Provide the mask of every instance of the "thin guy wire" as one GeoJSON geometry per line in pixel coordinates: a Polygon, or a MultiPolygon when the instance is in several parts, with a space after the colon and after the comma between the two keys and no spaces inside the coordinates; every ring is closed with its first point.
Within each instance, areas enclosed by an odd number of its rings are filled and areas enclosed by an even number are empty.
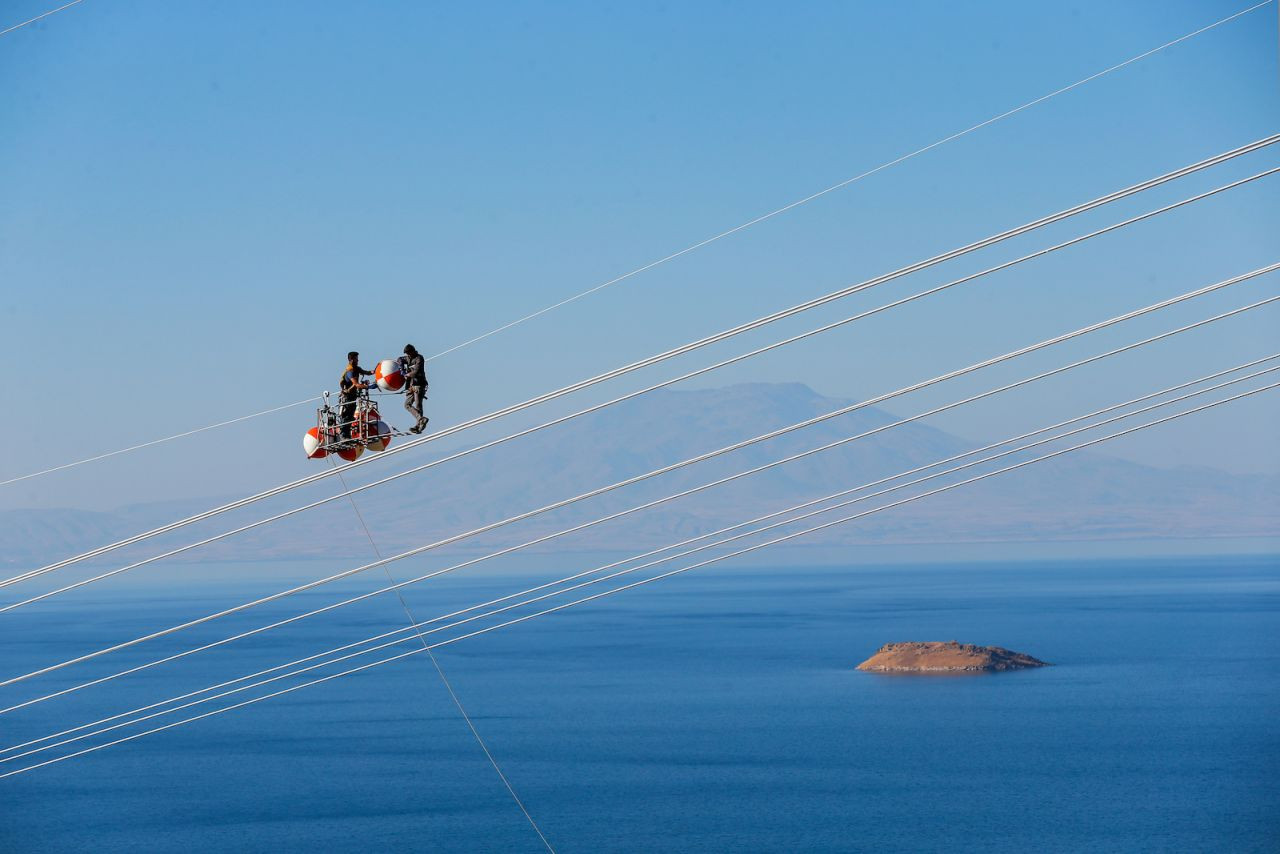
{"type": "MultiPolygon", "coordinates": [[[[548,851],[556,853],[494,757],[462,703],[434,653],[428,646],[424,635],[418,629],[417,636],[452,701],[470,730],[472,735],[513,800],[548,851]]],[[[351,506],[377,558],[381,560],[383,556],[354,498],[349,496],[351,506]]],[[[418,624],[401,591],[397,589],[395,593],[412,629],[418,624]]],[[[339,469],[338,476],[344,490],[349,490],[345,478],[339,469]]],[[[383,566],[388,580],[392,585],[396,583],[388,567],[383,566]]]]}

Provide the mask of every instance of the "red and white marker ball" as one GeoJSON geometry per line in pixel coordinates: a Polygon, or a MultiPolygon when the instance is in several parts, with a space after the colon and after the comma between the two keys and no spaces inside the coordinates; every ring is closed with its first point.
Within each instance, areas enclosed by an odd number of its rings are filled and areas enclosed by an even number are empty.
{"type": "Polygon", "coordinates": [[[389,446],[391,439],[391,427],[385,422],[380,420],[370,427],[367,443],[368,449],[375,452],[380,452],[384,450],[389,446]]]}
{"type": "Polygon", "coordinates": [[[335,451],[338,456],[345,461],[352,462],[361,456],[364,450],[364,446],[357,444],[350,447],[343,448],[335,451]]]}
{"type": "Polygon", "coordinates": [[[375,379],[378,386],[382,391],[393,392],[398,391],[404,387],[405,381],[398,361],[393,359],[380,361],[375,369],[375,379]]]}
{"type": "Polygon", "coordinates": [[[303,443],[303,449],[309,459],[321,459],[327,456],[327,451],[322,447],[322,443],[320,438],[318,428],[312,427],[304,434],[303,443]]]}

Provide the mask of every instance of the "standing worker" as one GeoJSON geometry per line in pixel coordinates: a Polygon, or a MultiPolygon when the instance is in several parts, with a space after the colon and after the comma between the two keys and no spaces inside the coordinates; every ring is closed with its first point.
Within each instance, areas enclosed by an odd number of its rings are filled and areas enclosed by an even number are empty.
{"type": "Polygon", "coordinates": [[[415,425],[409,431],[416,434],[425,428],[430,419],[421,412],[428,385],[425,367],[425,360],[412,344],[406,344],[403,351],[404,355],[398,359],[406,383],[404,408],[417,419],[415,425]]]}
{"type": "Polygon", "coordinates": [[[344,440],[350,439],[351,429],[355,419],[357,403],[361,392],[373,387],[368,383],[363,381],[362,377],[374,375],[372,371],[365,370],[359,366],[359,352],[352,351],[347,354],[348,365],[340,379],[340,425],[341,435],[344,440]]]}

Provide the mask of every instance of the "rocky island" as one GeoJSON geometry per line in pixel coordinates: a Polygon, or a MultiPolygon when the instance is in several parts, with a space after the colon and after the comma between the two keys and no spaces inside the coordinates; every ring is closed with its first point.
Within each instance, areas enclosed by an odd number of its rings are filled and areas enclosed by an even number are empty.
{"type": "Polygon", "coordinates": [[[982,646],[949,641],[945,642],[906,642],[885,644],[872,656],[858,666],[858,670],[885,673],[935,673],[990,672],[1048,666],[1047,663],[1025,654],[994,646],[982,646]]]}

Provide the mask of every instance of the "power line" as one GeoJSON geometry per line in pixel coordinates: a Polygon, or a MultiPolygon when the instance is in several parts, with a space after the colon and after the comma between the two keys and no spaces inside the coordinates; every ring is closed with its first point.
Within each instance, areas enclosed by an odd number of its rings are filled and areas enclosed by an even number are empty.
{"type": "Polygon", "coordinates": [[[433,649],[523,622],[675,575],[807,535],[847,522],[947,491],[1088,447],[1214,407],[1279,387],[1280,383],[1271,384],[1244,392],[1095,439],[980,475],[975,476],[850,516],[844,517],[707,560],[584,598],[440,642],[432,645],[433,649]]]}
{"type": "MultiPolygon", "coordinates": [[[[425,645],[425,637],[421,629],[425,626],[541,591],[650,557],[806,509],[931,469],[983,453],[1016,442],[1113,412],[1279,359],[1280,352],[1150,393],[1079,416],[961,453],[882,478],[707,533],[699,535],[640,554],[580,572],[424,621],[412,623],[409,627],[394,630],[227,681],[52,734],[48,736],[0,749],[0,754],[8,753],[158,708],[269,674],[411,631],[425,645]]],[[[403,639],[326,661],[286,674],[132,720],[2,759],[0,763],[13,761],[41,752],[188,708],[275,681],[382,649],[405,641],[403,639]]],[[[1090,424],[1070,433],[1066,433],[929,476],[930,479],[954,473],[964,468],[987,463],[1004,456],[1023,452],[1038,445],[1060,440],[1074,433],[1094,429],[1116,420],[1132,417],[1154,408],[1167,406],[1188,398],[1276,372],[1280,367],[1272,367],[1205,388],[1175,399],[1166,400],[1145,409],[1127,412],[1108,421],[1090,424]]],[[[589,583],[593,584],[722,545],[742,537],[756,535],[768,529],[756,529],[726,540],[719,541],[606,576],[594,578],[589,583]]],[[[809,516],[827,512],[920,482],[901,483],[880,492],[862,496],[852,501],[819,509],[809,516]]],[[[428,634],[446,629],[546,598],[545,596],[453,623],[440,629],[431,629],[428,634]]],[[[779,525],[792,524],[805,516],[781,521],[779,525]]],[[[548,595],[559,595],[577,587],[559,590],[548,595]]],[[[385,588],[374,593],[388,592],[391,588],[385,588]]],[[[790,457],[773,465],[795,459],[790,457]]],[[[834,447],[834,443],[816,451],[834,447]]],[[[395,589],[403,586],[408,582],[402,582],[395,589]]],[[[983,394],[989,395],[1001,389],[983,394]]]]}
{"type": "MultiPolygon", "coordinates": [[[[1173,297],[973,364],[786,427],[631,478],[531,511],[399,554],[385,561],[400,560],[483,532],[625,486],[645,479],[690,465],[845,414],[1058,344],[1081,336],[1233,285],[1280,268],[1280,262],[1173,297]]],[[[24,674],[0,681],[1,688],[165,636],[381,566],[383,562],[374,562],[238,605],[24,674]]],[[[1280,299],[1274,296],[1260,305],[1280,299]]]]}
{"type": "MultiPolygon", "coordinates": [[[[583,523],[401,582],[390,588],[381,588],[248,630],[164,657],[0,709],[1,715],[203,652],[382,594],[527,548],[692,494],[750,474],[806,456],[805,452],[728,477],[583,523]]],[[[1001,386],[995,389],[876,428],[814,450],[818,452],[846,441],[854,441],[962,405],[1111,357],[1279,301],[1279,295],[1195,322],[1001,386]]],[[[409,554],[400,554],[390,560],[404,559],[409,554]]],[[[376,568],[374,564],[360,569],[376,568]]]]}
{"type": "MultiPolygon", "coordinates": [[[[914,301],[1044,256],[1279,172],[1277,167],[1211,189],[1116,223],[876,307],[668,379],[649,386],[461,451],[456,452],[375,481],[211,536],[1,607],[0,614],[44,600],[222,540],[322,506],[338,499],[378,487],[397,480],[566,422],[573,419],[678,383],[867,318],[914,301]]],[[[15,582],[11,579],[0,583],[0,588],[15,582]]]]}
{"type": "MultiPolygon", "coordinates": [[[[954,258],[1116,200],[1280,141],[1279,134],[1154,178],[1001,233],[750,322],[630,364],[463,423],[349,464],[347,469],[399,453],[423,443],[437,439],[684,354],[716,342],[954,258]]],[[[332,471],[321,472],[160,527],[0,581],[0,588],[18,583],[282,493],[328,476],[332,471]]],[[[623,396],[418,467],[402,474],[413,473],[603,408],[771,349],[772,345],[623,396]]],[[[952,282],[948,286],[964,282],[1045,253],[1038,252],[952,282]]],[[[338,495],[225,534],[233,534],[336,499],[338,495]]],[[[880,308],[821,328],[807,334],[816,334],[877,312],[880,308]]],[[[219,539],[223,535],[123,568],[127,569],[219,539]]],[[[1273,170],[1247,178],[1238,184],[1273,174],[1273,170]]],[[[1126,225],[1146,218],[1142,215],[1119,225],[1126,225]]],[[[1080,239],[1053,247],[1048,252],[1075,243],[1080,239]]],[[[809,335],[799,335],[782,343],[791,343],[809,335]]],[[[1167,207],[1172,208],[1196,199],[1192,198],[1167,207]]],[[[1228,185],[1200,196],[1210,195],[1232,185],[1228,185]]],[[[1103,229],[1082,239],[1112,230],[1103,229]]],[[[387,482],[390,477],[364,488],[387,482]]],[[[884,308],[910,301],[905,299],[884,308]]],[[[942,290],[937,288],[917,296],[942,290]]]]}
{"type": "Polygon", "coordinates": [[[37,22],[43,19],[84,2],[84,0],[72,0],[61,6],[43,13],[25,21],[11,26],[3,30],[0,30],[0,37],[37,22]]]}
{"type": "MultiPolygon", "coordinates": [[[[1220,26],[1270,4],[1273,0],[1265,0],[1135,56],[922,147],[914,150],[728,230],[724,231],[567,298],[439,352],[430,358],[435,359],[482,340],[692,252],[906,161],[1105,76],[1220,26]]],[[[65,464],[0,482],[0,486],[137,450],[303,404],[306,400],[260,412],[65,464]]],[[[84,0],[74,2],[4,31],[1,35],[84,0]]]]}
{"type": "MultiPolygon", "coordinates": [[[[0,614],[44,600],[225,539],[319,507],[343,497],[350,496],[435,467],[637,397],[867,318],[877,314],[1061,250],[1280,172],[1279,167],[1254,174],[1016,258],[810,330],[668,379],[649,386],[461,451],[456,452],[395,474],[211,536],[1,607],[0,614]]],[[[0,588],[15,582],[11,579],[0,583],[0,588]]]]}
{"type": "MultiPolygon", "coordinates": [[[[390,588],[382,588],[248,630],[105,676],[1,709],[0,715],[56,698],[237,641],[413,584],[499,557],[647,509],[744,476],[806,456],[805,452],[691,489],[680,492],[549,534],[401,582],[390,588]]],[[[854,441],[934,414],[1108,358],[1279,301],[1280,295],[1216,315],[1092,356],[996,388],[859,434],[814,450],[820,451],[847,441],[854,441]]],[[[409,555],[403,554],[391,558],[397,561],[409,555]]],[[[371,565],[360,569],[375,568],[371,565]]]]}
{"type": "Polygon", "coordinates": [[[103,459],[171,441],[203,432],[245,421],[250,419],[306,404],[315,402],[321,398],[313,396],[307,399],[242,416],[161,438],[38,471],[0,481],[0,486],[6,485],[103,459]]]}
{"type": "MultiPolygon", "coordinates": [[[[761,221],[768,218],[797,206],[825,194],[848,184],[860,178],[878,171],[888,166],[914,156],[917,154],[922,153],[945,142],[959,137],[992,122],[1013,114],[1034,104],[1047,99],[1048,98],[1066,91],[1087,81],[1103,75],[1104,74],[1122,67],[1141,58],[1145,56],[1172,45],[1191,37],[1192,36],[1204,31],[1210,29],[1235,18],[1268,4],[1271,0],[1266,0],[1266,2],[1258,4],[1255,6],[1237,13],[1216,23],[1183,37],[1160,47],[1141,56],[1127,61],[1117,66],[1114,66],[1111,68],[1094,76],[1078,82],[1056,92],[1050,94],[1034,101],[1024,105],[1000,116],[998,116],[983,123],[960,133],[947,138],[917,151],[889,163],[868,172],[844,182],[822,191],[819,193],[794,203],[764,216],[736,228],[708,240],[675,254],[661,260],[645,267],[627,274],[624,276],[606,283],[591,290],[570,298],[540,311],[521,319],[494,330],[479,337],[463,343],[454,347],[449,350],[444,351],[444,353],[452,352],[452,351],[471,343],[473,343],[503,330],[524,322],[548,311],[584,296],[610,284],[612,284],[622,280],[651,267],[664,262],[673,258],[677,257],[702,246],[726,236],[727,236],[761,221]]],[[[308,401],[303,401],[293,404],[289,404],[285,406],[275,408],[261,413],[257,413],[250,415],[244,416],[224,422],[206,427],[201,428],[197,428],[196,430],[189,431],[186,433],[176,435],[178,436],[169,437],[165,439],[155,440],[151,442],[144,443],[128,448],[117,451],[115,451],[95,457],[80,461],[76,463],[72,463],[56,467],[39,472],[12,479],[7,481],[0,482],[0,485],[2,485],[13,482],[17,480],[21,480],[43,474],[62,469],[67,468],[73,465],[78,465],[78,464],[108,457],[145,447],[165,441],[166,441],[195,433],[201,432],[205,430],[211,429],[244,420],[255,417],[259,415],[265,414],[268,412],[272,412],[287,408],[294,406],[301,405],[301,403],[304,403],[308,401]]],[[[666,577],[671,574],[675,574],[675,572],[689,571],[687,570],[695,567],[689,567],[687,568],[683,568],[672,573],[665,574],[662,576],[654,577],[656,578],[647,579],[641,582],[637,582],[636,584],[610,591],[604,594],[598,594],[583,600],[578,600],[578,602],[571,603],[554,608],[547,611],[541,612],[539,614],[531,615],[527,617],[524,617],[518,620],[510,621],[512,622],[502,624],[501,626],[487,628],[483,631],[490,631],[496,628],[500,628],[505,626],[524,621],[524,620],[533,618],[533,617],[559,610],[563,608],[569,607],[576,604],[580,604],[582,602],[589,601],[604,595],[612,595],[612,593],[619,592],[623,589],[628,589],[633,586],[637,586],[640,584],[648,583],[659,578],[666,577]]],[[[1141,429],[1149,426],[1153,426],[1154,424],[1163,423],[1163,421],[1171,420],[1172,418],[1181,417],[1182,415],[1189,414],[1192,412],[1196,412],[1211,406],[1215,406],[1221,403],[1228,402],[1232,400],[1238,399],[1241,397],[1247,396],[1249,394],[1253,394],[1276,387],[1276,385],[1272,385],[1266,387],[1262,389],[1256,389],[1250,392],[1245,393],[1234,397],[1219,401],[1216,401],[1213,403],[1197,409],[1190,410],[1186,412],[1176,414],[1160,421],[1152,422],[1151,423],[1137,428],[1133,428],[1129,431],[1124,431],[1120,433],[1114,435],[1110,437],[1104,437],[1103,440],[1111,438],[1115,436],[1123,435],[1128,432],[1132,432],[1132,430],[1141,429]]],[[[33,22],[49,15],[78,4],[83,0],[74,0],[74,2],[66,4],[65,6],[53,10],[35,18],[30,21],[24,23],[0,32],[0,35],[2,35],[20,27],[33,22]]],[[[519,799],[516,796],[514,790],[510,786],[505,777],[502,773],[500,768],[498,768],[497,763],[493,759],[491,754],[487,754],[489,753],[486,747],[485,750],[486,754],[489,755],[490,760],[493,764],[496,771],[497,770],[500,776],[503,776],[503,782],[506,783],[508,788],[511,792],[512,796],[516,798],[517,803],[519,804],[522,810],[524,810],[523,804],[520,804],[519,799]]],[[[456,695],[453,692],[452,688],[448,684],[448,682],[442,670],[440,672],[441,679],[445,679],[445,684],[454,700],[455,703],[457,703],[460,710],[463,714],[466,718],[466,712],[462,707],[460,703],[458,703],[456,695]]],[[[797,535],[793,534],[781,539],[772,541],[770,543],[762,544],[761,546],[757,546],[737,552],[729,556],[734,556],[750,551],[754,550],[756,548],[761,548],[768,545],[785,540],[797,535]]],[[[550,849],[550,845],[542,835],[540,830],[538,830],[537,825],[533,821],[532,817],[528,813],[525,809],[525,814],[526,816],[537,831],[544,844],[546,844],[547,848],[550,849]]],[[[912,498],[906,500],[915,500],[918,498],[925,497],[928,495],[943,491],[945,489],[950,489],[955,487],[957,485],[952,485],[954,486],[945,487],[942,489],[936,490],[930,493],[926,493],[920,496],[916,496],[912,498]]],[[[424,641],[423,650],[414,650],[414,652],[420,651],[424,651],[428,653],[431,657],[433,661],[435,660],[432,651],[435,647],[431,646],[427,646],[424,641]]],[[[811,529],[806,532],[800,532],[801,534],[819,530],[823,528],[828,527],[833,524],[837,524],[839,522],[845,520],[837,520],[837,522],[828,523],[817,528],[811,529]]],[[[471,723],[469,718],[467,718],[468,725],[472,727],[472,730],[477,740],[481,740],[478,732],[476,732],[474,727],[471,723]]],[[[1005,469],[1000,471],[1006,471],[1011,470],[1014,468],[1022,467],[1020,466],[1027,464],[1025,463],[1005,469]]],[[[1045,459],[1049,456],[1055,456],[1058,454],[1049,455],[1029,462],[1037,462],[1041,459],[1045,459]]],[[[1255,376],[1265,373],[1269,373],[1270,371],[1275,370],[1274,368],[1267,371],[1262,371],[1254,375],[1255,376]]],[[[454,642],[462,638],[456,638],[443,643],[451,643],[454,642]]],[[[477,632],[469,635],[463,637],[470,637],[484,632],[477,632]]],[[[1209,389],[1196,392],[1197,395],[1213,389],[1209,389]]],[[[825,512],[835,508],[826,508],[823,510],[817,512],[825,512]]],[[[965,481],[965,483],[974,481],[982,478],[974,478],[969,481],[965,481]]],[[[1164,406],[1174,401],[1170,401],[1158,405],[1164,406]]],[[[700,564],[694,566],[707,565],[705,564],[713,561],[708,561],[700,564]]],[[[788,523],[778,523],[781,524],[788,524],[797,520],[788,520],[788,523]]],[[[1092,427],[1101,426],[1099,425],[1093,425],[1089,428],[1080,428],[1083,429],[1092,429],[1092,427]]],[[[1130,413],[1123,417],[1128,417],[1137,413],[1130,413]]],[[[412,614],[409,614],[410,620],[412,624],[413,621],[412,614]]],[[[877,512],[881,509],[888,509],[887,507],[885,508],[879,508],[875,511],[870,512],[877,512]]],[[[389,570],[388,572],[388,579],[394,582],[394,580],[390,578],[389,570]]],[[[347,490],[345,494],[350,495],[351,490],[347,490]]],[[[894,487],[896,489],[910,484],[905,484],[898,487],[894,487]]],[[[1234,380],[1231,382],[1238,382],[1244,380],[1234,380]]],[[[401,598],[402,605],[404,603],[403,596],[401,598]]],[[[406,604],[405,608],[408,615],[408,609],[406,604]]],[[[725,558],[717,558],[713,560],[720,560],[725,558]]],[[[439,665],[437,661],[436,666],[439,670],[439,665]]],[[[1080,446],[1076,446],[1076,448],[1085,446],[1084,444],[1080,446]]],[[[981,477],[987,477],[992,475],[984,475],[981,477]]],[[[978,463],[972,463],[968,465],[975,465],[978,463]]],[[[481,742],[481,746],[484,747],[482,740],[481,742]]],[[[399,596],[399,591],[397,587],[397,593],[399,596]]],[[[1025,448],[1021,449],[1015,449],[1018,450],[1025,450],[1025,448]]],[[[0,775],[1,776],[10,776],[7,774],[5,775],[0,775]]],[[[1188,397],[1192,395],[1187,395],[1183,397],[1188,397]]],[[[346,489],[345,482],[344,483],[344,489],[346,489]]],[[[354,499],[352,499],[353,505],[354,507],[354,499]]],[[[368,530],[366,526],[366,533],[368,533],[368,530]]],[[[1146,411],[1144,410],[1139,410],[1139,412],[1146,411]]],[[[1227,383],[1223,383],[1222,385],[1227,385],[1227,383]]],[[[1008,453],[1012,453],[1015,451],[1010,451],[1008,453]]],[[[370,534],[371,543],[372,542],[372,538],[370,534]]],[[[435,645],[437,646],[444,645],[442,644],[435,645]]],[[[20,769],[23,770],[31,770],[29,769],[20,769]]],[[[1150,409],[1155,407],[1147,407],[1150,409]]],[[[758,531],[751,533],[759,533],[758,531]]],[[[898,506],[896,505],[888,505],[891,506],[898,506]]],[[[61,757],[64,758],[71,758],[69,757],[61,757]]],[[[1222,386],[1218,386],[1214,388],[1221,387],[1222,386]]],[[[1027,446],[1032,448],[1034,446],[1027,446]]],[[[1067,450],[1074,450],[1074,448],[1067,450]]],[[[1072,435],[1070,434],[1063,434],[1066,435],[1072,435]]],[[[1086,443],[1089,444],[1095,444],[1093,443],[1086,443]]],[[[857,499],[860,500],[866,500],[864,499],[857,499]]],[[[1115,418],[1110,420],[1116,420],[1115,418]]],[[[1102,422],[1104,424],[1108,422],[1102,422]]],[[[1102,441],[1101,439],[1096,441],[1102,441]]],[[[1041,442],[1036,444],[1042,444],[1041,442]]],[[[1062,451],[1057,453],[1063,453],[1062,451]]],[[[339,474],[339,475],[341,479],[341,474],[339,474]]],[[[865,513],[860,515],[866,515],[865,513]]],[[[799,518],[805,518],[804,516],[799,518]]],[[[775,525],[770,527],[776,527],[775,525]]],[[[628,571],[634,571],[633,569],[628,571]]],[[[527,604],[526,602],[521,604],[527,604]]],[[[314,684],[313,682],[308,684],[314,684]]],[[[304,687],[303,685],[298,687],[304,687]]],[[[265,699],[264,697],[259,699],[265,699]]],[[[1075,432],[1080,432],[1078,431],[1072,431],[1075,432]]],[[[433,438],[438,438],[436,437],[430,437],[433,438]]],[[[1054,437],[1057,438],[1062,438],[1060,437],[1054,437]]],[[[110,746],[108,745],[102,745],[105,746],[110,746]]],[[[101,749],[99,748],[93,748],[96,749],[101,749]]],[[[59,760],[53,760],[56,761],[61,761],[59,760]]],[[[41,763],[44,764],[49,764],[47,763],[41,763]]],[[[438,355],[443,355],[442,353],[438,355]]],[[[1184,398],[1179,398],[1180,400],[1184,398]]],[[[422,439],[418,441],[423,441],[422,439]]],[[[1044,441],[1049,441],[1048,439],[1044,441]]],[[[840,504],[836,506],[841,506],[840,504]]],[[[763,530],[768,530],[767,528],[763,530]]],[[[324,681],[323,679],[319,681],[324,681]]],[[[357,509],[357,513],[359,512],[357,509]]],[[[376,551],[376,545],[375,548],[376,551]]]]}
{"type": "MultiPolygon", "coordinates": [[[[927,491],[849,516],[840,518],[634,582],[433,644],[429,648],[434,649],[544,616],[699,568],[746,554],[938,494],[1092,446],[1278,387],[1280,383],[1273,383],[1170,415],[999,469],[927,491]]],[[[1,774],[0,779],[24,773],[231,711],[304,688],[350,675],[420,653],[423,648],[416,648],[395,655],[197,715],[193,716],[1,774]]]]}
{"type": "Polygon", "coordinates": [[[507,330],[616,284],[810,202],[953,141],[1105,76],[1267,5],[1271,0],[1259,3],[1067,85],[905,154],[776,209],[609,280],[441,351],[430,358],[438,358],[507,330]]]}

